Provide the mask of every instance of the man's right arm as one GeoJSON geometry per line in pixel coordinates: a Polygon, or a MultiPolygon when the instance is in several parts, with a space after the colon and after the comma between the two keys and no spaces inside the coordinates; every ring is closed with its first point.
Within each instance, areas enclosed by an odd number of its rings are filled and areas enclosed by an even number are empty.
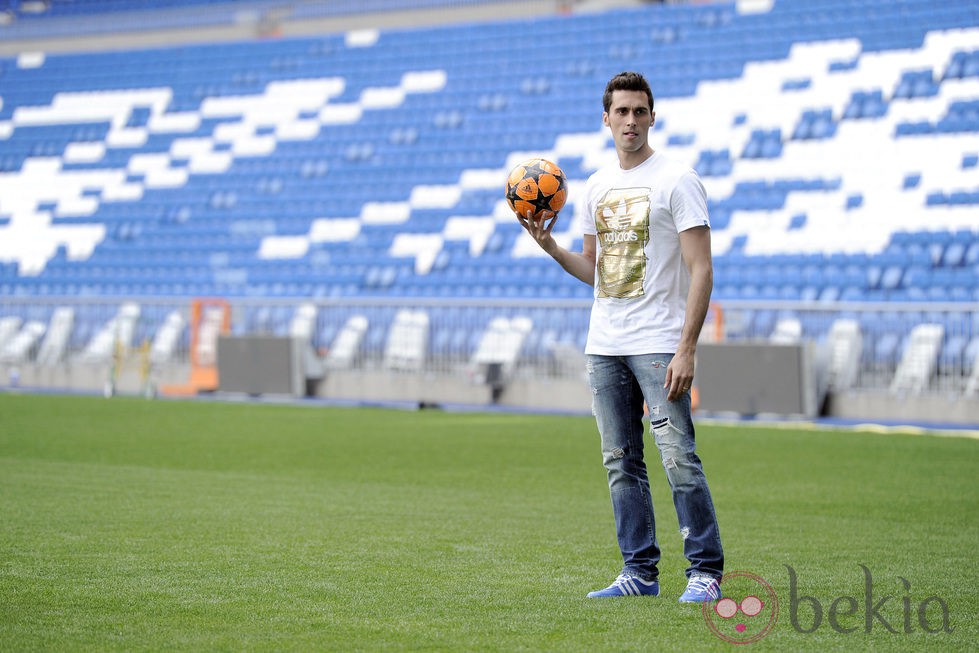
{"type": "Polygon", "coordinates": [[[596,241],[596,236],[585,234],[583,238],[582,252],[572,252],[566,249],[558,247],[559,251],[551,255],[568,273],[589,285],[593,286],[595,277],[596,241]]]}
{"type": "Polygon", "coordinates": [[[596,256],[596,239],[594,235],[584,234],[582,252],[573,252],[560,246],[550,234],[556,221],[556,216],[545,220],[535,221],[518,216],[519,221],[525,229],[544,251],[562,266],[571,275],[589,285],[594,285],[596,256]]]}

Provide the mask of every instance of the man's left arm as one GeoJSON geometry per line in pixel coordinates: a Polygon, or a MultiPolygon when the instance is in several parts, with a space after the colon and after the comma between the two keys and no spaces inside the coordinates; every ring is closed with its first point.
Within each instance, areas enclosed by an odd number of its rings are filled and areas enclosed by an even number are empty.
{"type": "Polygon", "coordinates": [[[690,274],[690,285],[687,297],[685,317],[679,346],[666,374],[667,400],[674,401],[690,389],[694,376],[696,348],[709,306],[713,284],[713,273],[709,227],[703,226],[685,230],[679,233],[679,240],[682,258],[690,274]]]}

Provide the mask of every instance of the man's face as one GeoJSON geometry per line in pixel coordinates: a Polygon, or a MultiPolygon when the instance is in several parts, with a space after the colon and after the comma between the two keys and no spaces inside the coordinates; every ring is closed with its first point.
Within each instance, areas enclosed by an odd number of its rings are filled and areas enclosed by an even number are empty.
{"type": "Polygon", "coordinates": [[[647,94],[641,91],[635,91],[615,90],[612,95],[612,101],[608,112],[603,114],[603,123],[610,128],[618,152],[629,153],[640,152],[647,147],[648,137],[648,132],[655,120],[655,113],[650,110],[647,94]]]}

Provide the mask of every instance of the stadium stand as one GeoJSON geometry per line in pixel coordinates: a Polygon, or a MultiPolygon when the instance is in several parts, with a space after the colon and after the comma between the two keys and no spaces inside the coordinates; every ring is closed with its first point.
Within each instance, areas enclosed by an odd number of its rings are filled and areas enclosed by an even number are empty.
{"type": "Polygon", "coordinates": [[[162,325],[156,332],[151,347],[149,358],[150,363],[155,366],[161,366],[170,362],[177,352],[180,335],[186,325],[184,318],[180,311],[174,310],[169,313],[162,325]]]}
{"type": "MultiPolygon", "coordinates": [[[[184,31],[177,42],[200,41],[201,37],[185,32],[207,33],[210,39],[225,40],[229,38],[278,37],[285,32],[320,33],[342,31],[358,21],[377,28],[380,24],[400,26],[407,24],[454,22],[451,17],[457,13],[460,17],[481,13],[495,18],[507,14],[507,3],[511,11],[526,17],[542,11],[552,12],[554,3],[547,0],[524,0],[517,4],[510,0],[332,0],[328,2],[312,0],[155,0],[151,3],[134,0],[26,0],[0,0],[0,38],[17,42],[45,42],[48,48],[77,51],[87,41],[93,50],[109,50],[114,42],[127,43],[126,35],[138,34],[137,45],[145,48],[150,37],[157,43],[173,43],[173,37],[184,31]]],[[[620,4],[622,0],[604,0],[605,8],[620,4]]]]}
{"type": "MultiPolygon", "coordinates": [[[[560,241],[573,247],[576,189],[613,150],[600,121],[599,98],[605,79],[623,69],[644,69],[653,86],[659,115],[652,143],[697,167],[709,192],[715,260],[715,301],[752,304],[731,321],[730,337],[778,338],[777,324],[797,325],[792,337],[836,342],[831,326],[857,303],[891,304],[898,308],[853,317],[863,335],[861,366],[892,375],[915,350],[912,330],[931,316],[908,305],[954,306],[939,319],[942,334],[928,374],[952,369],[963,388],[979,330],[979,45],[979,6],[970,0],[812,0],[804,3],[782,1],[653,6],[463,24],[63,54],[29,51],[0,60],[0,296],[63,303],[65,297],[159,305],[215,296],[254,307],[234,329],[287,333],[290,308],[256,305],[265,297],[341,306],[321,313],[310,333],[313,350],[329,350],[328,367],[353,365],[356,348],[390,352],[392,367],[441,356],[472,357],[490,320],[516,318],[519,308],[458,311],[453,299],[493,302],[569,302],[579,308],[535,316],[519,351],[531,358],[582,342],[588,287],[566,276],[525,237],[501,198],[507,167],[530,154],[549,157],[563,167],[570,180],[570,199],[557,228],[560,241]],[[365,299],[427,304],[427,336],[408,352],[391,331],[400,312],[392,306],[341,307],[365,299]]],[[[50,3],[45,17],[8,2],[19,18],[2,30],[56,30],[69,12],[128,12],[139,23],[138,2],[50,3]]],[[[192,18],[227,21],[232,2],[175,0],[165,4],[176,26],[192,18]]],[[[79,306],[71,343],[92,339],[106,315],[79,306]]],[[[295,19],[352,10],[353,3],[293,3],[295,19]]],[[[136,337],[153,337],[173,305],[145,311],[136,337]]],[[[384,9],[440,3],[389,2],[384,9]]],[[[904,377],[892,376],[881,385],[902,388],[904,377]]],[[[26,320],[22,303],[3,310],[26,320]]]]}
{"type": "Polygon", "coordinates": [[[860,366],[854,362],[862,360],[863,338],[858,320],[851,318],[839,318],[833,322],[828,336],[831,358],[827,383],[829,388],[835,391],[844,391],[854,386],[858,377],[860,366]]]}
{"type": "Polygon", "coordinates": [[[326,367],[333,369],[344,369],[353,366],[357,360],[369,323],[367,318],[362,315],[354,315],[349,317],[343,327],[337,334],[325,358],[326,367]]]}
{"type": "Polygon", "coordinates": [[[46,329],[45,323],[38,321],[28,321],[16,335],[9,339],[0,352],[0,362],[7,363],[18,363],[26,361],[34,350],[39,340],[43,335],[46,329]]]}
{"type": "Polygon", "coordinates": [[[427,353],[427,347],[429,339],[429,318],[428,313],[422,310],[417,311],[408,309],[401,309],[395,316],[389,331],[385,352],[385,368],[392,370],[399,370],[418,371],[423,369],[427,353]]]}
{"type": "Polygon", "coordinates": [[[54,366],[64,361],[68,353],[68,346],[73,329],[75,312],[73,308],[68,306],[62,306],[54,309],[43,340],[40,345],[35,359],[37,364],[41,366],[54,366]]]}
{"type": "Polygon", "coordinates": [[[891,386],[891,391],[895,393],[906,390],[919,393],[926,388],[929,381],[935,370],[941,345],[944,335],[944,327],[939,324],[921,324],[914,327],[911,331],[908,344],[904,351],[891,386]]]}
{"type": "Polygon", "coordinates": [[[134,302],[126,302],[120,306],[116,315],[102,326],[94,335],[78,357],[78,362],[94,364],[106,363],[112,360],[115,356],[127,354],[132,347],[136,324],[140,315],[140,306],[134,302]]]}

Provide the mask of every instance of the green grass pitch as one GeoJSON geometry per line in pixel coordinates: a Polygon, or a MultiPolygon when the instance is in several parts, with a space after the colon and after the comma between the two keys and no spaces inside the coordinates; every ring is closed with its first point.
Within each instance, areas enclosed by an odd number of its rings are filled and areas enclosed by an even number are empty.
{"type": "MultiPolygon", "coordinates": [[[[585,594],[610,582],[620,567],[596,428],[590,417],[402,410],[293,405],[0,394],[0,651],[723,651],[738,647],[711,631],[700,608],[676,602],[684,584],[681,536],[658,457],[648,448],[662,554],[660,598],[587,600],[585,594]]],[[[698,445],[711,483],[730,570],[747,571],[768,581],[777,597],[778,619],[751,650],[973,650],[979,638],[979,579],[975,546],[979,540],[979,442],[976,438],[706,424],[698,426],[698,445]]]]}

